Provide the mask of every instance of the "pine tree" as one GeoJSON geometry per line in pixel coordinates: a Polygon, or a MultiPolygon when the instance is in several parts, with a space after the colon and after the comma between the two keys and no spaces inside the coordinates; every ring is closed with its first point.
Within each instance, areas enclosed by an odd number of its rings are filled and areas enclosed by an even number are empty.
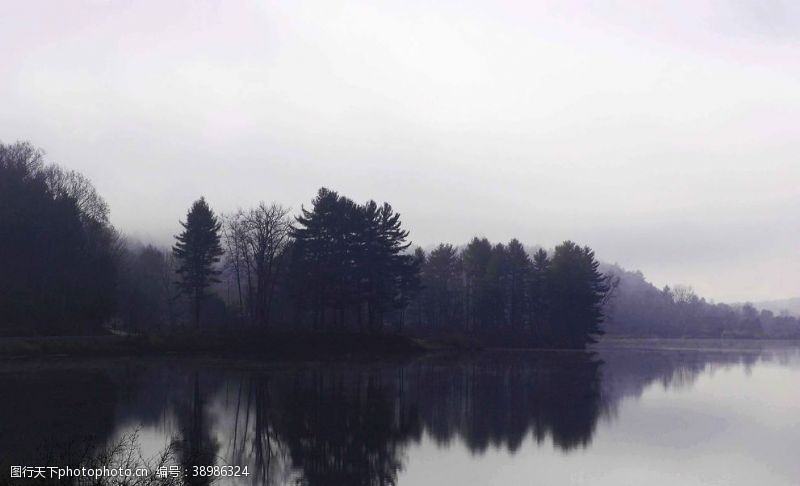
{"type": "Polygon", "coordinates": [[[507,251],[509,278],[509,318],[512,329],[517,330],[521,329],[528,319],[529,308],[526,296],[527,285],[530,278],[531,268],[531,262],[521,242],[516,239],[512,239],[507,246],[507,251]]]}
{"type": "Polygon", "coordinates": [[[485,325],[493,327],[496,331],[510,323],[510,273],[507,248],[501,242],[492,247],[486,270],[485,293],[485,325]]]}
{"type": "Polygon", "coordinates": [[[609,289],[607,279],[598,269],[599,265],[592,250],[588,247],[581,247],[570,241],[566,241],[554,249],[548,281],[551,292],[550,311],[557,344],[573,347],[583,347],[588,343],[595,342],[594,337],[603,334],[599,324],[603,321],[602,302],[609,289]]]}
{"type": "Polygon", "coordinates": [[[458,323],[456,316],[464,315],[459,308],[462,300],[458,297],[463,297],[463,284],[461,276],[460,259],[457,249],[449,244],[440,244],[429,255],[423,268],[423,285],[425,289],[423,299],[424,312],[429,326],[433,329],[438,329],[458,323]]]}
{"type": "Polygon", "coordinates": [[[390,310],[400,310],[405,308],[410,300],[418,291],[420,285],[419,274],[420,268],[413,256],[405,252],[412,243],[405,241],[410,233],[402,228],[400,214],[395,212],[389,203],[384,202],[379,211],[378,225],[379,257],[380,265],[377,265],[385,271],[377,275],[379,280],[377,302],[370,304],[370,309],[374,306],[381,325],[383,313],[390,310]]]}
{"type": "Polygon", "coordinates": [[[217,277],[220,273],[215,267],[223,253],[220,243],[220,236],[221,224],[202,196],[200,199],[194,202],[187,214],[186,222],[179,222],[184,229],[181,234],[176,236],[177,243],[173,246],[173,253],[179,262],[176,272],[180,275],[179,285],[182,292],[189,297],[193,307],[195,325],[199,327],[201,307],[206,297],[206,290],[211,284],[219,281],[217,277]]]}
{"type": "Polygon", "coordinates": [[[493,247],[487,238],[474,237],[462,252],[464,272],[466,279],[466,297],[467,327],[470,331],[485,327],[488,323],[491,312],[487,274],[487,270],[493,247]]]}
{"type": "Polygon", "coordinates": [[[325,323],[325,309],[329,307],[339,310],[339,321],[347,304],[352,298],[353,287],[347,284],[354,280],[355,270],[353,259],[354,245],[351,237],[359,231],[350,231],[350,225],[355,224],[353,214],[355,205],[347,198],[339,196],[337,192],[321,188],[313,200],[311,209],[302,208],[291,234],[295,241],[292,265],[293,292],[299,307],[309,307],[313,312],[313,327],[319,330],[325,323]]]}
{"type": "Polygon", "coordinates": [[[345,327],[347,314],[356,314],[359,328],[363,328],[365,310],[367,323],[373,330],[382,326],[384,312],[404,309],[419,287],[419,265],[412,255],[406,254],[408,232],[402,229],[399,215],[386,203],[380,206],[372,200],[361,206],[347,198],[322,187],[314,200],[310,210],[303,208],[291,235],[295,238],[292,268],[293,286],[299,309],[304,303],[313,310],[315,328],[320,328],[325,321],[324,316],[326,309],[336,310],[335,319],[339,327],[345,327]]]}
{"type": "Polygon", "coordinates": [[[547,253],[544,249],[540,248],[534,253],[531,270],[530,281],[530,302],[532,318],[530,322],[533,332],[539,335],[539,337],[549,334],[549,321],[548,316],[549,296],[548,279],[550,267],[550,262],[547,253]]]}

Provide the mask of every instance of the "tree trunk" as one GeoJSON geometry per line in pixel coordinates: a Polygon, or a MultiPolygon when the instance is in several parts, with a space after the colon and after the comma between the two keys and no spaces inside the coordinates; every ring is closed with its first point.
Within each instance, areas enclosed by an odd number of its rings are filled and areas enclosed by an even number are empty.
{"type": "Polygon", "coordinates": [[[194,309],[195,327],[199,329],[200,325],[200,317],[201,295],[201,291],[196,290],[195,292],[194,305],[194,309]]]}

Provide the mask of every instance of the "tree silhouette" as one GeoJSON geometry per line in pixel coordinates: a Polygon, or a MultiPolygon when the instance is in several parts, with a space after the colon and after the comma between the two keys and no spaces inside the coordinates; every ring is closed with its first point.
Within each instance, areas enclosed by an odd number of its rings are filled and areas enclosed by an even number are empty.
{"type": "Polygon", "coordinates": [[[540,248],[534,253],[531,268],[530,292],[531,296],[530,300],[532,317],[531,321],[531,325],[534,332],[538,332],[540,336],[550,334],[548,330],[549,322],[548,315],[549,301],[549,288],[548,283],[550,267],[550,262],[546,251],[540,248]]]}
{"type": "Polygon", "coordinates": [[[450,335],[490,347],[536,345],[583,347],[602,333],[601,325],[613,334],[674,337],[800,337],[800,320],[786,313],[777,314],[745,304],[714,304],[682,285],[657,289],[639,272],[628,272],[613,265],[601,269],[592,250],[567,241],[547,252],[543,248],[530,254],[518,239],[503,245],[478,236],[462,247],[442,243],[428,254],[420,248],[410,250],[409,234],[391,204],[369,201],[361,204],[324,187],[293,222],[287,209],[273,202],[224,217],[226,295],[205,292],[221,273],[215,266],[224,252],[220,245],[221,225],[203,198],[193,203],[172,251],[124,242],[110,223],[108,206],[85,175],[45,162],[44,153],[26,142],[0,146],[0,335],[103,333],[105,327],[121,325],[136,332],[152,332],[176,323],[191,312],[196,326],[202,317],[216,323],[227,322],[235,308],[241,321],[272,328],[296,329],[302,325],[346,331],[377,332],[391,325],[407,333],[450,335]]]}
{"type": "Polygon", "coordinates": [[[289,244],[289,233],[291,226],[287,209],[275,203],[268,205],[262,202],[257,207],[245,211],[241,210],[224,218],[224,238],[228,252],[226,260],[227,266],[233,271],[241,314],[254,324],[258,324],[265,327],[269,325],[279,276],[284,262],[284,256],[289,244]]]}
{"type": "MultiPolygon", "coordinates": [[[[336,296],[333,295],[337,282],[337,270],[341,270],[348,262],[345,256],[344,235],[334,233],[337,229],[341,229],[341,224],[336,224],[333,220],[340,211],[342,203],[336,192],[321,188],[313,200],[311,210],[301,208],[301,215],[296,217],[297,225],[293,228],[292,235],[295,240],[292,263],[293,291],[299,307],[307,307],[313,312],[313,328],[320,329],[324,323],[326,305],[335,298],[343,302],[343,289],[338,289],[336,296]]],[[[339,223],[344,220],[339,213],[339,223]]]]}
{"type": "Polygon", "coordinates": [[[199,327],[201,307],[206,297],[206,289],[213,283],[219,281],[217,276],[220,272],[215,268],[215,264],[219,261],[223,251],[220,245],[220,233],[221,225],[203,197],[194,202],[187,214],[186,222],[179,222],[185,230],[176,236],[177,243],[173,246],[173,252],[179,263],[176,271],[180,277],[179,284],[183,293],[189,297],[192,303],[194,320],[195,325],[199,327]]]}
{"type": "Polygon", "coordinates": [[[440,333],[445,331],[470,336],[486,346],[546,345],[579,349],[602,333],[600,325],[604,318],[603,309],[616,280],[601,273],[593,251],[568,241],[555,248],[552,259],[544,249],[537,250],[531,259],[519,240],[513,239],[506,245],[490,243],[488,239],[475,237],[460,252],[451,245],[439,245],[426,257],[421,259],[422,292],[412,306],[419,317],[411,321],[420,332],[440,333]]]}
{"type": "Polygon", "coordinates": [[[128,330],[136,332],[151,332],[165,329],[176,324],[179,310],[184,310],[186,300],[178,299],[180,291],[175,282],[174,256],[170,253],[149,245],[138,248],[128,248],[120,262],[120,274],[118,316],[121,322],[128,330]]]}
{"type": "Polygon", "coordinates": [[[523,246],[517,239],[513,239],[507,244],[507,249],[509,288],[509,318],[512,329],[517,330],[522,329],[529,319],[529,283],[532,263],[523,246]]]}
{"type": "Polygon", "coordinates": [[[43,152],[26,143],[19,142],[11,145],[0,144],[0,255],[0,267],[3,273],[0,279],[0,334],[82,334],[99,332],[102,324],[114,315],[116,302],[118,236],[108,221],[107,208],[87,179],[75,172],[66,172],[57,165],[45,165],[43,152]]]}
{"type": "Polygon", "coordinates": [[[599,265],[592,250],[588,247],[581,247],[570,241],[566,241],[554,249],[548,281],[551,300],[550,307],[553,332],[558,341],[574,347],[582,347],[587,343],[595,342],[594,337],[604,334],[599,325],[603,321],[602,304],[605,294],[609,289],[606,278],[598,269],[599,265]]]}
{"type": "MultiPolygon", "coordinates": [[[[313,201],[310,209],[302,208],[292,232],[295,241],[292,250],[292,286],[299,308],[311,309],[314,329],[318,329],[331,320],[339,330],[347,326],[347,316],[355,317],[358,329],[380,330],[383,325],[386,312],[402,311],[417,292],[419,285],[419,261],[406,252],[410,244],[406,242],[409,233],[402,228],[399,214],[387,203],[380,205],[373,201],[360,205],[334,191],[322,187],[313,201]]],[[[397,321],[402,324],[402,316],[397,321]]]]}
{"type": "Polygon", "coordinates": [[[422,263],[422,281],[423,289],[419,299],[423,318],[433,329],[441,329],[454,323],[463,315],[463,282],[461,276],[461,259],[456,248],[448,244],[439,244],[422,263]]]}
{"type": "Polygon", "coordinates": [[[463,266],[466,280],[467,329],[485,328],[489,319],[489,287],[487,279],[487,269],[492,251],[492,246],[488,239],[475,237],[466,247],[462,254],[463,266]]]}

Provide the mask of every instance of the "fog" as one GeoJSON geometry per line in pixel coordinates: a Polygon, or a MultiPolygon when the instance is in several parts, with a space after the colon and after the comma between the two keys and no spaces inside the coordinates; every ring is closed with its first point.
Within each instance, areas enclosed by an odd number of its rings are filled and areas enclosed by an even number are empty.
{"type": "Polygon", "coordinates": [[[4,2],[0,12],[0,141],[28,140],[47,151],[48,159],[86,174],[110,204],[113,222],[124,234],[168,244],[192,201],[203,194],[218,213],[273,199],[299,210],[323,184],[359,200],[387,200],[401,213],[415,243],[464,242],[477,233],[498,241],[514,237],[548,247],[569,238],[592,246],[601,259],[644,272],[656,285],[688,283],[701,295],[727,301],[764,300],[800,294],[800,61],[800,6],[794,2],[690,1],[641,6],[631,2],[558,2],[517,5],[488,2],[285,2],[4,2]]]}

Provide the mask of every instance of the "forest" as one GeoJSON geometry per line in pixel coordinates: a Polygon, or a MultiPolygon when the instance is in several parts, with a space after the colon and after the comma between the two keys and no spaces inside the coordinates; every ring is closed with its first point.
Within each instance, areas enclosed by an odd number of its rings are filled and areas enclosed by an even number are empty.
{"type": "Polygon", "coordinates": [[[85,176],[46,162],[42,152],[28,142],[0,145],[0,336],[104,334],[112,331],[136,334],[203,332],[233,333],[302,330],[306,332],[390,333],[468,338],[484,345],[532,345],[582,348],[602,335],[681,337],[800,337],[800,322],[794,317],[757,310],[749,305],[739,307],[709,303],[683,285],[659,290],[637,273],[601,263],[591,248],[567,240],[551,249],[527,246],[516,239],[497,244],[478,236],[464,245],[440,244],[427,251],[413,244],[398,212],[388,203],[358,202],[325,187],[297,214],[277,203],[265,203],[219,215],[202,196],[182,215],[176,215],[176,240],[171,249],[129,241],[110,223],[108,206],[85,176]]]}
{"type": "Polygon", "coordinates": [[[610,300],[606,310],[605,330],[608,334],[630,336],[675,338],[673,337],[800,338],[800,320],[786,311],[775,312],[764,309],[757,309],[751,304],[736,305],[711,302],[696,294],[690,286],[684,285],[666,286],[660,289],[647,281],[642,273],[627,271],[616,265],[601,265],[603,271],[617,277],[616,297],[610,300]]]}

